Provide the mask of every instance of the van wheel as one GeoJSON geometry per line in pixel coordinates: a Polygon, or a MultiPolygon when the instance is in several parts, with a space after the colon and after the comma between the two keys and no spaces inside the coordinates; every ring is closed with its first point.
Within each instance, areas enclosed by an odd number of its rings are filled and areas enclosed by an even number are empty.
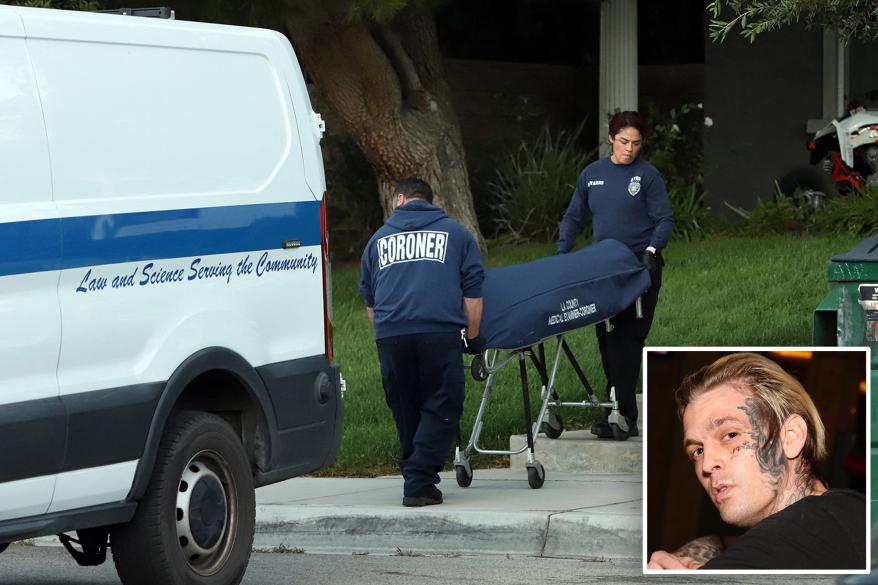
{"type": "Polygon", "coordinates": [[[154,469],[146,492],[131,523],[114,528],[111,539],[114,563],[124,585],[237,585],[243,577],[250,556],[255,524],[255,499],[253,481],[249,463],[239,438],[227,422],[215,415],[201,412],[182,412],[172,416],[161,442],[154,469]]]}

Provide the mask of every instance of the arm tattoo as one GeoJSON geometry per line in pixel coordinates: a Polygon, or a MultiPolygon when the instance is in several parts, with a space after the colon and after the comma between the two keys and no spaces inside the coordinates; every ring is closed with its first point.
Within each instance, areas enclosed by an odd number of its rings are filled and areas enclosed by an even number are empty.
{"type": "Polygon", "coordinates": [[[706,536],[695,539],[684,545],[673,553],[676,555],[687,557],[703,565],[705,563],[719,555],[724,549],[721,539],[716,536],[706,536]]]}

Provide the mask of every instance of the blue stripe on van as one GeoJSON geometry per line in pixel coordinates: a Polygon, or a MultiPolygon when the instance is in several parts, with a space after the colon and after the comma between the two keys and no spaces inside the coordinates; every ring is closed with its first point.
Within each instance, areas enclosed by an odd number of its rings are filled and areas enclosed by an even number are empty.
{"type": "Polygon", "coordinates": [[[0,223],[0,276],[138,261],[254,251],[269,249],[281,249],[285,240],[299,240],[302,246],[318,245],[320,241],[319,201],[306,201],[272,204],[261,204],[87,216],[58,219],[0,223]]]}
{"type": "Polygon", "coordinates": [[[60,269],[61,251],[61,222],[57,218],[47,220],[0,223],[0,276],[36,272],[51,271],[60,269]]]}

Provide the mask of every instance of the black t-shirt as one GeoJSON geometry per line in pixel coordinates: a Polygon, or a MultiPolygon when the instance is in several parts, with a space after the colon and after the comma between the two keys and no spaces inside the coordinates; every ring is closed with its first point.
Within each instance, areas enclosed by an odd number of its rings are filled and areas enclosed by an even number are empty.
{"type": "Polygon", "coordinates": [[[830,490],[819,496],[808,496],[759,522],[736,540],[729,548],[703,566],[704,570],[788,569],[823,570],[866,569],[866,502],[863,494],[849,490],[830,490]]]}

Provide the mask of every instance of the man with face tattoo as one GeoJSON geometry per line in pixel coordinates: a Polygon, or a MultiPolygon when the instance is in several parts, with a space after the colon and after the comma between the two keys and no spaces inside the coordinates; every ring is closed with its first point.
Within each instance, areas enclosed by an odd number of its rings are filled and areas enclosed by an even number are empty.
{"type": "Polygon", "coordinates": [[[684,432],[683,445],[698,479],[725,522],[749,530],[726,548],[718,537],[701,537],[673,552],[657,551],[651,555],[647,569],[759,570],[764,569],[841,570],[866,568],[866,503],[863,493],[830,488],[815,475],[815,467],[826,455],[824,427],[815,406],[800,383],[771,360],[757,354],[739,353],[726,356],[687,377],[676,391],[676,401],[684,432]]]}

